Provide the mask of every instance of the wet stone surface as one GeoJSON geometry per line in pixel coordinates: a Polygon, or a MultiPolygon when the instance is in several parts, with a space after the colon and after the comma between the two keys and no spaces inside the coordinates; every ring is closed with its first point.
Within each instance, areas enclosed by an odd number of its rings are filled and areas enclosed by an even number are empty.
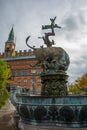
{"type": "Polygon", "coordinates": [[[12,114],[7,114],[5,115],[0,117],[0,130],[18,130],[12,120],[12,114]]]}

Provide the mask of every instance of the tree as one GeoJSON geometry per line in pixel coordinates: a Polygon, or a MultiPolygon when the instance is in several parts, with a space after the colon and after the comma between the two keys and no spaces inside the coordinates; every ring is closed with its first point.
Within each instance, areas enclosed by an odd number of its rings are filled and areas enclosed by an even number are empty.
{"type": "Polygon", "coordinates": [[[10,71],[8,67],[7,66],[6,62],[0,59],[0,108],[4,105],[6,100],[8,99],[9,95],[5,87],[5,85],[7,81],[7,79],[8,79],[10,75],[10,71]]]}
{"type": "Polygon", "coordinates": [[[85,93],[86,95],[87,91],[86,93],[87,89],[86,91],[87,88],[84,86],[87,86],[87,73],[83,74],[81,77],[77,78],[77,81],[76,79],[74,83],[69,85],[69,92],[71,92],[75,94],[79,94],[77,93],[81,94],[79,93],[85,93]]]}

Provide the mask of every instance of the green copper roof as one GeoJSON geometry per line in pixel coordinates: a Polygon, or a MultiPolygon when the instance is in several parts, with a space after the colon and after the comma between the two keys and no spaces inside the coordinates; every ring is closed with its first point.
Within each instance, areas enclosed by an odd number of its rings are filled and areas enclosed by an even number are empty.
{"type": "Polygon", "coordinates": [[[14,33],[13,26],[9,34],[9,36],[7,42],[14,42],[14,33]]]}

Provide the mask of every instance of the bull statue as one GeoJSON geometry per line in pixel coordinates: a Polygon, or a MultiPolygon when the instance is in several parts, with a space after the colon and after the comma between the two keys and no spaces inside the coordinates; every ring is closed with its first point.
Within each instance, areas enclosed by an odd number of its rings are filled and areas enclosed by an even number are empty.
{"type": "Polygon", "coordinates": [[[38,61],[36,64],[36,65],[39,64],[42,66],[43,70],[45,70],[45,72],[48,71],[46,72],[51,71],[51,72],[54,71],[66,71],[68,69],[69,63],[70,63],[68,54],[65,51],[65,50],[60,47],[52,47],[53,44],[54,46],[54,40],[50,41],[49,36],[55,36],[54,28],[60,28],[58,29],[62,28],[56,24],[55,23],[56,17],[52,18],[50,18],[51,24],[49,25],[42,25],[42,30],[45,29],[51,29],[51,32],[45,33],[45,36],[41,37],[38,38],[42,38],[44,42],[45,46],[46,45],[48,46],[44,48],[42,45],[41,48],[39,48],[31,47],[28,43],[28,41],[30,37],[29,35],[26,39],[26,44],[29,48],[33,49],[35,55],[38,61]]]}
{"type": "Polygon", "coordinates": [[[34,55],[36,56],[37,62],[37,63],[30,66],[33,66],[38,65],[42,66],[43,70],[41,74],[41,80],[42,84],[41,95],[48,96],[60,95],[63,96],[68,94],[67,87],[66,83],[67,83],[68,76],[66,72],[67,68],[68,69],[70,62],[69,57],[65,50],[63,48],[59,47],[53,47],[51,46],[55,44],[54,40],[50,40],[49,37],[51,36],[55,36],[54,28],[62,28],[56,24],[55,25],[55,21],[56,17],[50,19],[51,23],[50,25],[44,25],[42,26],[42,30],[45,29],[51,29],[51,31],[44,34],[46,35],[43,36],[38,38],[41,38],[44,42],[44,44],[48,47],[41,46],[40,48],[36,48],[34,45],[33,47],[28,44],[28,41],[30,37],[29,35],[26,39],[26,44],[29,48],[33,49],[34,55]]]}
{"type": "MultiPolygon", "coordinates": [[[[30,37],[31,36],[27,37],[26,41],[26,45],[30,48],[34,50],[33,51],[35,55],[37,60],[38,60],[36,64],[34,65],[41,65],[43,69],[43,70],[47,71],[49,70],[58,71],[62,70],[60,71],[66,71],[68,68],[70,61],[69,62],[69,57],[65,50],[63,48],[59,47],[55,47],[49,46],[51,47],[47,47],[43,48],[45,47],[38,48],[32,47],[28,44],[28,40],[30,37]]],[[[32,66],[34,66],[33,64],[32,66]]]]}

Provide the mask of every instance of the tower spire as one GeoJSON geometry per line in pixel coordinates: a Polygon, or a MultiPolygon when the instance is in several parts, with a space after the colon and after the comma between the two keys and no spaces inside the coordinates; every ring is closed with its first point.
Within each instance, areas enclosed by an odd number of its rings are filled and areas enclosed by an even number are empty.
{"type": "Polygon", "coordinates": [[[11,42],[10,43],[12,42],[13,44],[14,40],[14,33],[13,26],[15,25],[13,25],[11,30],[9,34],[9,36],[7,42],[11,42]]]}
{"type": "Polygon", "coordinates": [[[14,34],[13,25],[9,34],[8,39],[5,43],[5,51],[6,55],[12,55],[15,50],[15,45],[16,47],[15,42],[14,34]]]}

